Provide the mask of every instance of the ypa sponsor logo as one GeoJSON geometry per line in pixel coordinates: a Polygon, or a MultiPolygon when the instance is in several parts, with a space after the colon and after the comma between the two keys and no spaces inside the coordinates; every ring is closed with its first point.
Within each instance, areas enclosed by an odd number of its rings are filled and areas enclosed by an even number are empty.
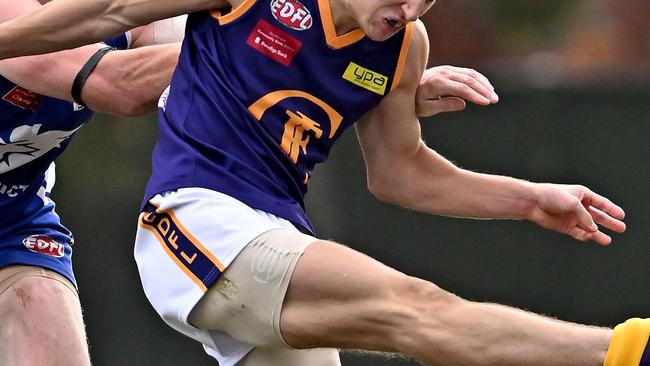
{"type": "Polygon", "coordinates": [[[273,15],[279,22],[288,27],[300,31],[309,29],[313,23],[313,19],[311,13],[303,4],[296,0],[271,0],[271,10],[273,15]]]}
{"type": "Polygon", "coordinates": [[[388,79],[389,78],[379,73],[363,67],[353,62],[350,62],[342,77],[356,85],[375,93],[381,95],[385,94],[388,79]]]}
{"type": "Polygon", "coordinates": [[[51,256],[56,257],[63,257],[65,253],[65,247],[63,244],[59,243],[47,236],[37,235],[33,235],[23,239],[23,243],[25,247],[29,250],[33,252],[51,256]]]}

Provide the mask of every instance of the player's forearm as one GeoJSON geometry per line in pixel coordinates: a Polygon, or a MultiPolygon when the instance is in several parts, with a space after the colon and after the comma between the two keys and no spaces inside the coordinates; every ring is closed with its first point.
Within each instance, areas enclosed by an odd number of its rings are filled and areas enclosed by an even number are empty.
{"type": "Polygon", "coordinates": [[[525,219],[536,201],[536,184],[509,177],[477,173],[458,168],[422,143],[420,149],[412,157],[400,156],[392,163],[386,165],[392,169],[382,169],[383,174],[378,179],[380,188],[375,190],[380,191],[379,198],[399,205],[432,214],[460,217],[476,218],[525,219]]]}
{"type": "Polygon", "coordinates": [[[87,80],[82,90],[82,98],[89,107],[96,111],[125,116],[141,115],[156,110],[157,101],[164,89],[168,86],[180,52],[180,43],[163,45],[151,46],[131,50],[111,52],[105,56],[87,80]]]}
{"type": "Polygon", "coordinates": [[[85,62],[95,51],[103,46],[95,44],[75,49],[42,55],[14,58],[0,61],[0,74],[12,82],[35,93],[72,101],[70,91],[74,78],[85,62]]]}
{"type": "Polygon", "coordinates": [[[0,59],[25,55],[52,52],[100,41],[117,35],[137,26],[146,24],[155,20],[212,7],[223,6],[224,0],[194,0],[172,1],[140,0],[56,0],[0,25],[0,59]]]}
{"type": "MultiPolygon", "coordinates": [[[[72,48],[85,44],[96,42],[102,39],[117,35],[121,32],[119,25],[113,20],[98,19],[102,14],[107,14],[111,6],[111,0],[58,0],[49,3],[0,25],[0,59],[17,56],[32,54],[44,53],[72,48]]],[[[132,27],[125,26],[122,31],[132,27]]]]}
{"type": "Polygon", "coordinates": [[[424,199],[413,201],[416,209],[440,215],[448,216],[487,219],[526,219],[531,208],[535,206],[536,198],[535,199],[536,184],[510,177],[478,173],[460,169],[453,174],[442,178],[437,181],[428,181],[427,186],[416,189],[423,192],[422,196],[424,199]]]}

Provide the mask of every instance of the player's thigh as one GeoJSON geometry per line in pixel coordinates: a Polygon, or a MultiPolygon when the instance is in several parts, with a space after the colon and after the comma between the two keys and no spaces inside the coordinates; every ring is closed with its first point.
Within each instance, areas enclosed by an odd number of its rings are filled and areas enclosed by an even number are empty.
{"type": "Polygon", "coordinates": [[[33,365],[64,366],[84,366],[90,364],[86,339],[79,300],[76,291],[67,279],[54,272],[37,267],[27,266],[9,266],[0,269],[0,366],[29,366],[33,365]]]}
{"type": "Polygon", "coordinates": [[[264,348],[256,347],[241,361],[236,366],[267,366],[271,365],[294,366],[341,366],[338,350],[334,349],[309,349],[303,350],[280,348],[264,348]]]}
{"type": "Polygon", "coordinates": [[[248,243],[217,281],[199,301],[188,316],[189,323],[200,329],[222,331],[236,339],[257,347],[272,348],[290,348],[282,338],[280,327],[280,317],[284,298],[294,269],[304,250],[317,239],[293,229],[276,229],[265,232],[248,243]]]}
{"type": "Polygon", "coordinates": [[[318,240],[294,230],[280,229],[264,233],[247,245],[235,260],[193,309],[187,320],[199,329],[222,331],[239,340],[262,348],[350,348],[394,352],[400,350],[398,341],[408,337],[395,338],[417,326],[423,309],[431,310],[436,296],[443,292],[432,283],[405,275],[357,251],[333,242],[318,240]]]}
{"type": "Polygon", "coordinates": [[[280,326],[284,340],[295,348],[334,347],[392,352],[399,351],[398,343],[406,338],[409,331],[416,327],[421,316],[420,310],[434,306],[437,297],[444,292],[430,282],[408,276],[348,247],[330,241],[317,241],[309,246],[302,255],[293,273],[283,305],[280,326]]]}

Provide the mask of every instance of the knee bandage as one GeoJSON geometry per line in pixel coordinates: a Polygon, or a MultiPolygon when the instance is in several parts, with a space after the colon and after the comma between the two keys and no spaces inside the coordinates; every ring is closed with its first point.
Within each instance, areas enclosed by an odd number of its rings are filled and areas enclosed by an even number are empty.
{"type": "Polygon", "coordinates": [[[634,318],[616,326],[604,361],[604,366],[650,366],[650,349],[648,346],[648,342],[650,335],[650,319],[644,319],[634,318]]]}

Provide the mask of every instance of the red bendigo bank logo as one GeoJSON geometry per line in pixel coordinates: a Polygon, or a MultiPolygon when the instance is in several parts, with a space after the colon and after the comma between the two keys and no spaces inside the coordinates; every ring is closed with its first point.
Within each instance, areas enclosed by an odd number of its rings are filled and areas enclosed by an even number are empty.
{"type": "Polygon", "coordinates": [[[271,0],[271,10],[273,15],[279,22],[288,27],[297,30],[307,30],[312,26],[313,20],[310,12],[303,4],[296,0],[271,0]]]}

